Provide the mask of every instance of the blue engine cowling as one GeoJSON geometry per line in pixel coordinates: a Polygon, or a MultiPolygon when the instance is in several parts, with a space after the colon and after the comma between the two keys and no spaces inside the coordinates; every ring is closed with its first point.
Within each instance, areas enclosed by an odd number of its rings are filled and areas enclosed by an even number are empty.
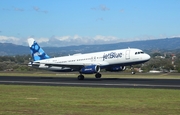
{"type": "Polygon", "coordinates": [[[105,71],[123,71],[127,68],[124,66],[113,66],[105,69],[107,70],[105,71]]]}
{"type": "Polygon", "coordinates": [[[80,71],[80,73],[85,74],[89,74],[98,73],[100,71],[100,67],[97,65],[91,65],[83,67],[80,71]]]}

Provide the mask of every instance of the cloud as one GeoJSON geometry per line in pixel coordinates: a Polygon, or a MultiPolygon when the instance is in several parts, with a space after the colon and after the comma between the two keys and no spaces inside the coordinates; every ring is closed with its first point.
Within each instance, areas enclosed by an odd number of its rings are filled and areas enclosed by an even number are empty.
{"type": "Polygon", "coordinates": [[[104,21],[104,19],[102,18],[97,18],[96,21],[104,21]]]}
{"type": "Polygon", "coordinates": [[[99,8],[100,6],[100,10],[105,11],[110,9],[104,5],[100,5],[99,8]]]}
{"type": "Polygon", "coordinates": [[[48,11],[46,10],[40,10],[40,8],[36,6],[34,6],[33,9],[34,10],[37,12],[48,13],[48,11]]]}
{"type": "MultiPolygon", "coordinates": [[[[82,36],[76,35],[72,36],[69,35],[65,36],[53,36],[49,38],[45,37],[39,37],[41,38],[33,37],[38,43],[40,45],[43,47],[59,47],[70,46],[75,45],[73,46],[84,45],[90,45],[107,44],[123,42],[137,41],[146,40],[161,39],[161,36],[157,37],[146,35],[141,36],[137,37],[129,38],[120,38],[113,36],[107,36],[97,35],[93,37],[87,36],[82,36]]],[[[0,36],[0,42],[3,43],[12,43],[17,45],[21,45],[28,46],[27,39],[29,37],[25,38],[19,38],[11,36],[0,36]]],[[[164,38],[171,38],[180,37],[180,35],[176,36],[162,37],[164,38]]]]}
{"type": "Polygon", "coordinates": [[[87,45],[102,44],[115,43],[119,42],[119,39],[117,37],[111,36],[106,36],[98,35],[94,37],[84,37],[77,35],[73,35],[75,36],[64,36],[60,37],[54,36],[49,39],[49,44],[54,44],[52,45],[60,47],[63,46],[78,45],[87,45]]]}
{"type": "Polygon", "coordinates": [[[13,6],[10,8],[3,8],[4,11],[17,11],[21,12],[26,11],[22,8],[18,8],[13,6]]]}
{"type": "Polygon", "coordinates": [[[47,38],[40,38],[36,40],[38,43],[48,42],[50,40],[47,38]]]}
{"type": "Polygon", "coordinates": [[[38,12],[39,11],[39,7],[34,6],[33,9],[38,12]]]}
{"type": "MultiPolygon", "coordinates": [[[[120,42],[120,39],[116,38],[118,37],[110,36],[105,36],[99,35],[92,37],[85,36],[85,37],[83,36],[75,35],[73,36],[53,36],[49,38],[41,37],[42,38],[33,37],[38,43],[39,44],[43,47],[59,47],[70,46],[87,45],[104,44],[115,43],[120,42]]],[[[27,39],[19,40],[19,39],[17,40],[22,42],[16,42],[18,41],[14,42],[19,45],[28,45],[27,43],[27,39]],[[23,44],[20,44],[21,43],[23,44]]],[[[4,43],[6,40],[8,39],[4,39],[4,43]]],[[[11,41],[10,39],[9,41],[11,41]]]]}
{"type": "Polygon", "coordinates": [[[57,40],[62,41],[70,41],[72,39],[71,36],[64,36],[62,37],[55,37],[57,40]]]}
{"type": "Polygon", "coordinates": [[[24,9],[15,7],[13,7],[14,11],[20,11],[20,12],[24,11],[24,9]]]}
{"type": "Polygon", "coordinates": [[[20,41],[20,39],[15,37],[1,36],[0,37],[0,42],[3,43],[8,43],[21,44],[20,41]]]}
{"type": "Polygon", "coordinates": [[[120,40],[116,37],[112,36],[106,36],[98,35],[93,38],[95,41],[109,42],[114,42],[120,40]]]}
{"type": "Polygon", "coordinates": [[[90,9],[94,10],[98,10],[97,9],[96,7],[94,7],[90,9]]]}
{"type": "Polygon", "coordinates": [[[121,9],[120,12],[123,13],[124,11],[124,9],[121,9]]]}
{"type": "Polygon", "coordinates": [[[44,10],[45,11],[40,11],[44,13],[48,13],[48,11],[44,10]]]}
{"type": "Polygon", "coordinates": [[[105,11],[110,10],[107,6],[103,5],[99,5],[101,6],[91,8],[92,10],[96,10],[105,11]]]}
{"type": "MultiPolygon", "coordinates": [[[[3,11],[17,11],[21,12],[25,11],[25,9],[16,7],[14,6],[10,7],[12,8],[2,8],[3,11]]],[[[46,10],[41,10],[39,7],[35,6],[33,8],[34,11],[42,13],[48,13],[48,11],[46,10]]]]}
{"type": "Polygon", "coordinates": [[[6,8],[2,8],[2,10],[6,11],[10,11],[10,9],[6,8]]]}

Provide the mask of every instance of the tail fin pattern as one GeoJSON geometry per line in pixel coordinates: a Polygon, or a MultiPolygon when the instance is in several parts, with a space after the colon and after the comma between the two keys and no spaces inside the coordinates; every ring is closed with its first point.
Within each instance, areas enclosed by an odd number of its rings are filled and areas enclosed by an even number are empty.
{"type": "Polygon", "coordinates": [[[33,60],[34,61],[46,59],[50,58],[44,51],[37,43],[33,38],[29,38],[28,41],[28,45],[29,43],[30,50],[33,60]]]}

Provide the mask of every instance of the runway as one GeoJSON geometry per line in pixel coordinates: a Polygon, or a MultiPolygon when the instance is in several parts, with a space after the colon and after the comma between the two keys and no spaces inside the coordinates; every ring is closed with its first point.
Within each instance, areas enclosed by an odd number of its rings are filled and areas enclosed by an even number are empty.
{"type": "Polygon", "coordinates": [[[27,85],[34,85],[53,86],[70,86],[89,87],[104,87],[123,88],[161,88],[176,89],[180,89],[180,79],[156,79],[138,78],[103,78],[99,79],[93,78],[87,78],[83,80],[77,80],[77,78],[73,77],[38,77],[20,76],[0,76],[0,84],[8,84],[27,85]]]}

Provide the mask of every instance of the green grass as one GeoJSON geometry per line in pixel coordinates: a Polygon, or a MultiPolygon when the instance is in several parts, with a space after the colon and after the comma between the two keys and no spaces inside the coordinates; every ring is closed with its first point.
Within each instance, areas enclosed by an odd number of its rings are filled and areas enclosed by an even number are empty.
{"type": "Polygon", "coordinates": [[[12,85],[0,85],[0,115],[179,115],[180,111],[180,90],[160,89],[144,89],[122,88],[92,88],[84,87],[86,88],[80,87],[66,87],[44,86],[34,86],[12,85]]]}

